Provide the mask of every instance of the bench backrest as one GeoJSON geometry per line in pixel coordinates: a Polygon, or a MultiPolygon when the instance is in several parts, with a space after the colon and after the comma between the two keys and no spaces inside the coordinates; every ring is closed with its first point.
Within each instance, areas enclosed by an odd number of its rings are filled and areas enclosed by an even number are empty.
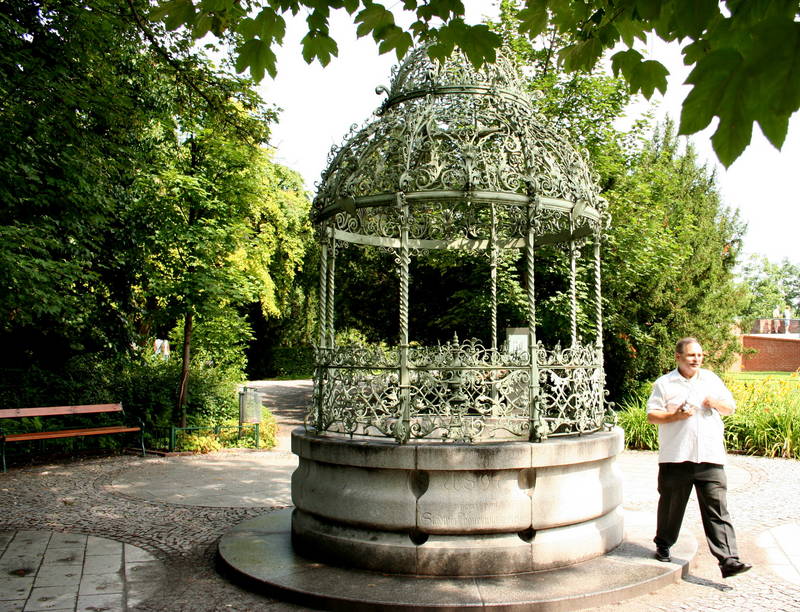
{"type": "Polygon", "coordinates": [[[79,414],[110,412],[123,412],[122,403],[115,403],[113,404],[100,404],[68,406],[36,407],[28,408],[0,409],[0,418],[14,418],[79,414]]]}

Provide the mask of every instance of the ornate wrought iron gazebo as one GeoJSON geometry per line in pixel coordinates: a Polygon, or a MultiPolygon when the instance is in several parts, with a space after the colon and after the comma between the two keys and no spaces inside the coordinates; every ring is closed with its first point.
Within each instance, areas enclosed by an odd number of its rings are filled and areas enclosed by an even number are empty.
{"type": "Polygon", "coordinates": [[[601,302],[600,247],[608,214],[585,158],[570,143],[564,133],[538,115],[511,60],[500,54],[496,63],[477,70],[459,52],[443,63],[430,61],[425,48],[417,48],[394,70],[390,89],[375,118],[350,133],[341,147],[333,148],[314,203],[314,219],[321,245],[319,333],[313,406],[306,423],[313,431],[354,436],[394,437],[400,443],[415,439],[468,441],[539,440],[554,436],[586,434],[602,428],[605,416],[601,302]],[[431,347],[414,343],[409,325],[409,266],[416,253],[449,249],[484,252],[490,261],[486,289],[490,299],[490,340],[457,340],[431,347]],[[344,244],[387,250],[394,256],[399,278],[399,344],[388,348],[335,344],[336,254],[344,244]],[[533,265],[538,247],[559,244],[569,262],[569,345],[544,346],[536,337],[537,297],[533,265]],[[509,249],[524,251],[527,327],[522,345],[499,341],[497,269],[500,252],[509,249]],[[578,300],[577,271],[579,262],[590,269],[590,297],[578,300]],[[588,313],[594,329],[588,342],[579,336],[578,312],[588,313]]]}
{"type": "MultiPolygon", "coordinates": [[[[512,63],[503,57],[478,71],[460,54],[440,64],[429,61],[425,48],[414,50],[394,72],[391,88],[375,119],[351,133],[342,147],[333,150],[315,201],[315,219],[321,244],[320,330],[313,404],[305,428],[292,432],[292,450],[299,458],[292,480],[291,542],[300,562],[291,560],[263,582],[296,592],[298,584],[313,585],[329,604],[333,581],[309,578],[310,567],[358,568],[392,575],[480,579],[549,571],[600,557],[623,542],[622,480],[614,464],[625,440],[620,428],[605,426],[600,269],[600,247],[607,214],[585,160],[559,131],[537,116],[512,63]],[[470,275],[486,270],[489,322],[484,326],[486,339],[421,344],[409,324],[419,299],[410,278],[421,266],[411,258],[434,259],[450,250],[477,253],[470,275]],[[336,345],[336,264],[345,245],[355,254],[355,246],[383,251],[396,264],[399,342],[393,346],[336,345]],[[564,328],[554,335],[549,324],[539,336],[561,338],[565,346],[537,341],[537,305],[549,297],[535,291],[535,256],[550,250],[562,251],[564,328]],[[518,323],[524,332],[501,344],[498,332],[498,276],[504,262],[518,252],[525,303],[518,323]]],[[[220,545],[220,558],[250,579],[264,574],[258,556],[276,551],[273,527],[247,523],[220,545]]],[[[431,601],[454,608],[474,585],[446,583],[431,601]]],[[[412,584],[415,592],[425,592],[432,583],[412,584]]],[[[556,577],[529,580],[537,588],[556,577]]],[[[486,592],[498,592],[494,581],[486,592]]]]}

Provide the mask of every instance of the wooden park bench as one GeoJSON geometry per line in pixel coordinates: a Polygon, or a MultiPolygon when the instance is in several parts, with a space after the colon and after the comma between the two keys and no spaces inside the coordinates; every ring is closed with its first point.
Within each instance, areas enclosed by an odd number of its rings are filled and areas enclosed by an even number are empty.
{"type": "MultiPolygon", "coordinates": [[[[2,448],[2,455],[3,471],[6,472],[6,464],[5,449],[7,443],[98,435],[139,432],[139,438],[143,457],[145,452],[142,426],[131,426],[122,423],[118,424],[74,429],[49,430],[20,433],[10,433],[6,434],[0,423],[0,444],[2,448]]],[[[13,418],[47,417],[73,415],[83,415],[103,413],[119,413],[120,418],[124,416],[124,411],[121,403],[109,404],[41,407],[6,409],[0,409],[0,419],[13,418]]]]}

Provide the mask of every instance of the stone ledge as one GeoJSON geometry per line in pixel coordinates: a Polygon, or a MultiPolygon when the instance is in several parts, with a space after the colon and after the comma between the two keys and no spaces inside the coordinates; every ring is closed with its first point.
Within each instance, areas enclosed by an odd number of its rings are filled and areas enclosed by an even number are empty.
{"type": "Polygon", "coordinates": [[[302,458],[357,467],[382,468],[414,470],[454,470],[519,469],[534,467],[553,467],[594,461],[617,455],[624,449],[624,436],[621,429],[616,427],[610,431],[597,432],[590,435],[552,438],[540,443],[520,441],[466,444],[425,441],[411,441],[402,445],[390,439],[319,435],[307,432],[300,426],[292,431],[292,452],[302,458]],[[467,448],[471,450],[469,462],[453,461],[453,449],[467,448]]]}
{"type": "Polygon", "coordinates": [[[502,576],[471,577],[467,578],[389,575],[367,571],[337,567],[306,559],[295,553],[291,545],[290,526],[291,510],[280,510],[246,521],[227,532],[218,544],[218,564],[227,576],[250,589],[302,605],[329,610],[450,610],[465,607],[498,610],[538,610],[557,611],[576,610],[614,603],[650,592],[679,581],[688,571],[697,551],[697,541],[690,535],[683,535],[672,549],[673,563],[660,563],[653,558],[651,514],[626,513],[626,534],[623,543],[611,552],[586,562],[551,570],[502,576]]]}

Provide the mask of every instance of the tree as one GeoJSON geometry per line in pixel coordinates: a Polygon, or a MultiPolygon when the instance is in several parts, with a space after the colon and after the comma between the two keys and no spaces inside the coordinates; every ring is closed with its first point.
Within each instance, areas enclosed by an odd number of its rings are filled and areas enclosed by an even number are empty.
{"type": "MultiPolygon", "coordinates": [[[[142,197],[133,212],[131,225],[142,229],[150,238],[141,282],[146,292],[156,297],[161,305],[161,315],[182,322],[182,368],[177,401],[181,415],[181,426],[186,426],[186,389],[191,358],[192,334],[196,322],[218,322],[235,332],[228,337],[236,344],[237,327],[240,343],[248,338],[247,328],[237,310],[250,302],[258,302],[266,316],[280,316],[291,292],[294,275],[302,264],[310,228],[307,218],[309,202],[302,190],[299,176],[272,163],[267,152],[255,142],[242,141],[238,133],[206,117],[179,143],[173,163],[152,180],[148,176],[142,186],[142,197]]],[[[224,352],[219,350],[214,358],[218,361],[224,352]]],[[[256,122],[252,129],[259,130],[261,126],[256,122]]]]}
{"type": "MultiPolygon", "coordinates": [[[[253,91],[250,81],[217,71],[184,33],[171,35],[136,20],[147,3],[106,0],[85,4],[57,0],[4,4],[0,10],[0,121],[5,137],[0,144],[0,306],[0,345],[14,347],[2,355],[2,374],[32,367],[42,368],[41,386],[62,375],[69,360],[84,357],[93,363],[111,363],[121,357],[134,361],[156,333],[162,338],[180,321],[186,344],[187,365],[193,330],[208,350],[192,366],[235,364],[241,376],[243,340],[250,333],[239,309],[244,302],[257,301],[270,318],[281,316],[292,299],[294,276],[304,256],[308,235],[308,199],[297,174],[272,162],[263,146],[276,115],[253,91]]],[[[93,389],[94,381],[81,380],[84,391],[93,389]]]]}
{"type": "Polygon", "coordinates": [[[781,287],[784,293],[786,303],[794,309],[796,317],[800,311],[800,265],[791,262],[785,257],[780,264],[780,281],[781,287]]]}
{"type": "MultiPolygon", "coordinates": [[[[616,51],[612,57],[612,69],[629,83],[632,91],[648,98],[657,90],[666,92],[668,70],[657,60],[646,59],[634,46],[654,35],[668,42],[681,41],[685,64],[694,67],[687,81],[694,87],[683,102],[679,134],[693,134],[707,127],[715,116],[720,120],[711,142],[720,161],[728,167],[750,143],[753,124],[757,123],[768,140],[780,150],[786,136],[790,116],[800,107],[800,4],[795,0],[756,1],[750,0],[587,0],[526,0],[517,13],[519,31],[532,40],[550,28],[574,41],[559,51],[565,70],[590,72],[606,52],[624,44],[628,49],[616,51]]],[[[406,30],[395,22],[394,13],[372,0],[284,0],[280,3],[256,1],[248,13],[237,0],[164,0],[152,15],[174,29],[185,25],[197,39],[211,32],[218,36],[232,34],[236,40],[237,70],[249,69],[256,81],[276,71],[274,47],[281,44],[285,30],[284,14],[307,12],[308,33],[303,40],[303,57],[309,63],[315,59],[325,66],[337,52],[337,44],[330,34],[328,22],[330,11],[342,9],[352,15],[358,36],[372,35],[381,53],[394,51],[400,59],[415,41],[430,41],[430,57],[444,57],[460,46],[476,66],[492,60],[503,39],[485,25],[466,25],[462,0],[403,0],[402,11],[414,20],[406,30]]]]}
{"type": "Polygon", "coordinates": [[[119,211],[135,198],[130,188],[138,169],[151,160],[151,135],[166,116],[171,81],[142,49],[138,31],[116,13],[116,4],[98,2],[92,11],[71,2],[31,2],[3,4],[0,31],[4,52],[0,64],[0,119],[5,137],[0,144],[0,197],[4,203],[0,218],[0,309],[5,345],[18,347],[10,357],[18,362],[35,353],[37,358],[57,363],[77,351],[126,350],[134,340],[129,317],[132,308],[130,286],[125,280],[136,266],[119,211]]]}
{"type": "MultiPolygon", "coordinates": [[[[691,146],[682,149],[673,121],[653,127],[645,117],[624,134],[614,128],[614,121],[622,112],[629,98],[620,81],[602,73],[596,66],[591,73],[558,71],[555,58],[574,41],[552,25],[534,40],[516,31],[517,3],[511,0],[501,2],[500,21],[491,28],[502,31],[522,64],[528,67],[530,89],[542,91],[539,102],[546,116],[566,129],[571,141],[588,149],[612,218],[603,248],[604,355],[608,386],[612,399],[619,400],[671,366],[675,338],[687,335],[699,335],[712,356],[711,363],[724,364],[736,350],[733,324],[744,295],[734,287],[733,274],[744,228],[737,215],[721,204],[713,173],[699,163],[691,146]]],[[[564,259],[549,253],[537,253],[537,290],[551,295],[542,306],[544,320],[557,321],[558,312],[565,312],[565,271],[557,272],[564,259]]],[[[591,317],[583,327],[591,331],[591,317]]],[[[579,283],[579,295],[587,290],[579,283]]]]}
{"type": "Polygon", "coordinates": [[[673,123],[667,122],[646,139],[640,149],[628,156],[624,171],[614,178],[613,186],[604,193],[610,204],[612,223],[603,253],[605,314],[604,343],[609,387],[617,398],[636,391],[643,382],[651,380],[673,365],[673,349],[676,338],[691,335],[701,338],[713,364],[725,365],[737,350],[733,323],[742,306],[744,294],[735,288],[733,275],[745,227],[735,213],[722,206],[712,173],[699,164],[691,145],[681,149],[673,123]]]}
{"type": "Polygon", "coordinates": [[[740,313],[743,329],[748,330],[755,319],[774,317],[776,309],[780,312],[779,317],[783,317],[785,307],[796,310],[800,307],[800,267],[785,259],[779,264],[771,263],[767,257],[753,253],[743,265],[739,276],[747,296],[747,302],[740,313]]]}

